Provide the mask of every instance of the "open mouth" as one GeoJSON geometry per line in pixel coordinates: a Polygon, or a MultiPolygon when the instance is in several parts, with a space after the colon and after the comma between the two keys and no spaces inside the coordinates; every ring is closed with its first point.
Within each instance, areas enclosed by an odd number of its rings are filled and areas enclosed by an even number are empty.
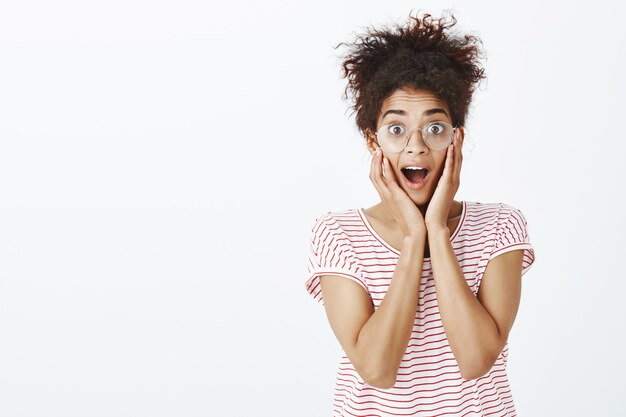
{"type": "Polygon", "coordinates": [[[401,170],[407,180],[411,183],[417,185],[423,183],[429,172],[427,169],[416,169],[404,168],[401,170]]]}

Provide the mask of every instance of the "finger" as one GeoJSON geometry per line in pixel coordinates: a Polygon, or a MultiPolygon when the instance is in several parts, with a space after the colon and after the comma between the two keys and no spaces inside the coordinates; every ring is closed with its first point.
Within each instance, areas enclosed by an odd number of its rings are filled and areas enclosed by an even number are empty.
{"type": "Polygon", "coordinates": [[[454,181],[454,179],[457,173],[458,162],[459,148],[458,135],[458,131],[455,131],[455,133],[453,141],[453,169],[451,172],[451,176],[454,181]]]}
{"type": "Polygon", "coordinates": [[[392,177],[393,179],[393,173],[391,168],[389,165],[389,161],[385,155],[381,155],[381,159],[380,163],[381,167],[384,172],[384,175],[381,175],[381,179],[385,185],[386,190],[391,194],[391,185],[393,182],[392,177]]]}
{"type": "Polygon", "coordinates": [[[381,149],[379,156],[378,154],[377,169],[377,174],[376,178],[381,188],[387,197],[390,195],[390,191],[388,187],[387,181],[386,179],[389,174],[387,167],[384,168],[384,160],[386,159],[381,149]],[[383,172],[384,169],[384,174],[383,172]]]}
{"type": "Polygon", "coordinates": [[[382,164],[384,172],[383,180],[385,183],[387,187],[389,187],[392,181],[391,182],[392,175],[387,158],[384,155],[382,158],[382,164]]]}
{"type": "Polygon", "coordinates": [[[456,145],[457,156],[455,166],[455,176],[456,180],[458,180],[460,176],[461,169],[463,157],[462,154],[463,139],[460,133],[461,132],[457,132],[459,133],[457,137],[457,147],[456,145]]]}
{"type": "Polygon", "coordinates": [[[382,177],[382,171],[381,167],[382,159],[382,150],[380,155],[373,154],[372,164],[370,172],[370,178],[374,186],[378,192],[383,201],[388,191],[382,177]]]}
{"type": "Polygon", "coordinates": [[[380,187],[377,181],[377,168],[378,156],[375,151],[372,158],[369,177],[378,193],[382,196],[381,192],[380,187]]]}
{"type": "Polygon", "coordinates": [[[393,169],[392,169],[388,159],[384,157],[385,174],[386,172],[385,182],[388,188],[388,189],[392,190],[400,188],[396,176],[395,178],[395,173],[393,169]]]}
{"type": "Polygon", "coordinates": [[[444,172],[441,176],[447,180],[448,180],[452,177],[453,173],[454,163],[454,153],[455,151],[454,144],[452,144],[448,147],[444,168],[444,172]]]}

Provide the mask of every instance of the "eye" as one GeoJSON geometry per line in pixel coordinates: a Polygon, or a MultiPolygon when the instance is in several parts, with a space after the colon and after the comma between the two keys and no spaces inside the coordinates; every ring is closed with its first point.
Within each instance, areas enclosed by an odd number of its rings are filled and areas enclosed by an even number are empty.
{"type": "Polygon", "coordinates": [[[393,125],[389,125],[387,129],[390,134],[395,135],[395,136],[400,135],[406,132],[406,127],[400,124],[391,124],[393,125]]]}
{"type": "Polygon", "coordinates": [[[443,134],[446,129],[446,125],[441,122],[434,122],[427,125],[426,130],[429,134],[439,135],[443,134]]]}

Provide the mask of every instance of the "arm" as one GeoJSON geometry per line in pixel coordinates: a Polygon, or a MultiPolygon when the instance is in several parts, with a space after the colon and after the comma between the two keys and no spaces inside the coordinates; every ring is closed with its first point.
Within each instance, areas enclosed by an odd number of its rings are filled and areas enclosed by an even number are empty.
{"type": "Polygon", "coordinates": [[[464,277],[450,241],[450,231],[446,228],[437,228],[428,232],[429,246],[439,308],[445,332],[464,379],[476,379],[490,370],[504,346],[507,340],[518,310],[521,294],[521,275],[523,250],[514,250],[497,256],[489,262],[484,273],[478,297],[473,294],[464,277]]]}
{"type": "Polygon", "coordinates": [[[344,279],[321,277],[321,285],[326,312],[332,329],[356,370],[366,383],[379,388],[391,388],[395,383],[398,369],[410,338],[415,318],[425,245],[425,234],[418,237],[405,237],[402,249],[389,288],[379,306],[375,311],[371,299],[357,283],[344,279]]]}

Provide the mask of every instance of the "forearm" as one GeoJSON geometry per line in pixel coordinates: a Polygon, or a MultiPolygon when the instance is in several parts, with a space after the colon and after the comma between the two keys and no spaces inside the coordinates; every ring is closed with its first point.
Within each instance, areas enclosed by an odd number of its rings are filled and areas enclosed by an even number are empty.
{"type": "Polygon", "coordinates": [[[499,331],[495,322],[479,301],[467,284],[451,244],[450,239],[450,231],[446,228],[438,228],[433,230],[428,229],[428,239],[438,304],[445,333],[464,378],[471,379],[481,376],[492,363],[492,346],[498,345],[499,331]]]}
{"type": "Polygon", "coordinates": [[[357,340],[357,348],[366,359],[372,380],[377,382],[384,387],[391,387],[395,382],[398,369],[412,333],[418,300],[426,238],[425,234],[418,237],[406,237],[389,287],[380,305],[362,328],[357,340]]]}

